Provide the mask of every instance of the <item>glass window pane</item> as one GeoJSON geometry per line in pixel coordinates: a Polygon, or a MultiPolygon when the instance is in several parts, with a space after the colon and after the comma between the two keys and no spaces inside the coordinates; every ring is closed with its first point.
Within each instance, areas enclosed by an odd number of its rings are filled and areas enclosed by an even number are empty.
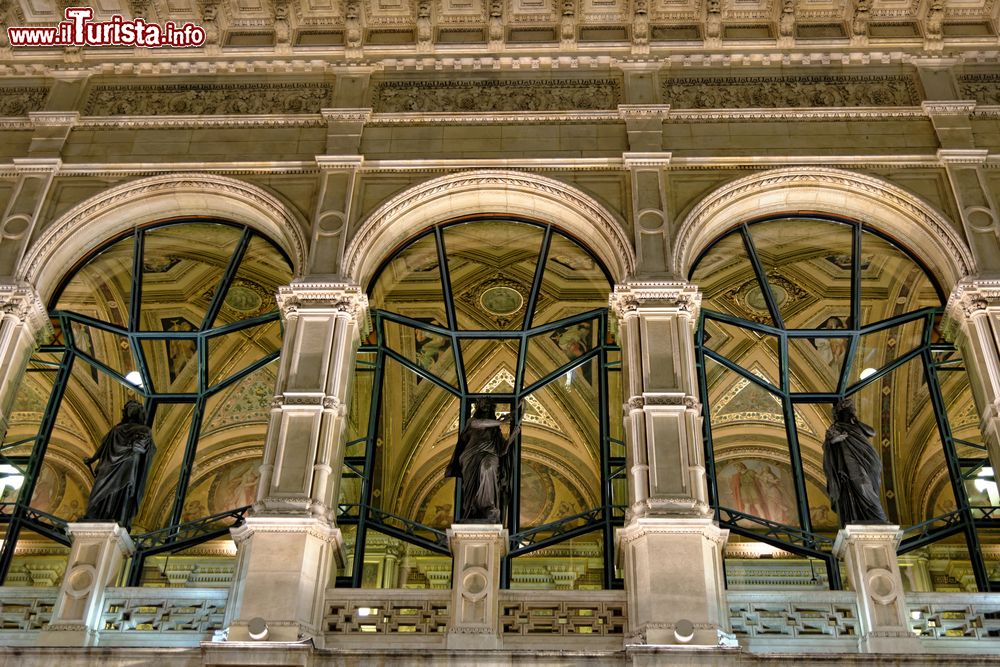
{"type": "Polygon", "coordinates": [[[351,444],[360,439],[368,437],[371,404],[373,397],[375,374],[374,365],[376,354],[368,352],[358,352],[355,371],[351,379],[349,407],[345,437],[347,443],[346,456],[364,456],[367,441],[351,444]]]}
{"type": "MultiPolygon", "coordinates": [[[[511,563],[511,589],[560,590],[594,590],[602,588],[604,565],[604,540],[602,531],[594,531],[548,547],[515,557],[511,563]]],[[[594,630],[593,621],[589,623],[582,619],[574,619],[571,623],[573,630],[567,629],[567,633],[588,634],[585,628],[594,630]]],[[[551,620],[554,634],[559,632],[560,619],[554,616],[551,620]]]]}
{"type": "Polygon", "coordinates": [[[849,374],[849,384],[857,382],[921,346],[923,339],[925,320],[921,318],[895,327],[860,336],[849,374]]]}
{"type": "Polygon", "coordinates": [[[439,326],[447,326],[448,322],[444,307],[444,300],[438,256],[434,234],[428,234],[413,242],[389,262],[379,276],[371,291],[370,298],[371,307],[392,312],[439,326]]]}
{"type": "Polygon", "coordinates": [[[765,324],[773,325],[764,295],[746,251],[741,234],[736,230],[720,240],[701,258],[690,279],[701,289],[703,308],[765,324]]]}
{"type": "Polygon", "coordinates": [[[119,241],[90,260],[75,273],[60,295],[55,309],[67,310],[90,316],[123,328],[127,327],[129,318],[135,243],[133,235],[119,241]]]}
{"type": "Polygon", "coordinates": [[[269,355],[277,353],[281,346],[281,323],[277,319],[272,321],[238,330],[233,332],[208,338],[208,384],[213,387],[239,373],[269,355]]]}
{"type": "Polygon", "coordinates": [[[796,431],[805,480],[810,519],[813,531],[834,538],[840,527],[837,514],[833,511],[831,502],[827,492],[827,482],[823,464],[823,447],[826,431],[831,424],[831,403],[806,404],[800,403],[794,405],[796,424],[796,431]]]}
{"type": "Polygon", "coordinates": [[[837,391],[849,343],[849,338],[814,337],[816,338],[788,338],[789,377],[791,390],[795,392],[814,392],[829,393],[837,391]]]}
{"type": "Polygon", "coordinates": [[[518,342],[510,340],[486,339],[459,339],[468,391],[472,393],[513,393],[518,356],[518,342]]]}
{"type": "Polygon", "coordinates": [[[457,374],[451,338],[434,332],[405,325],[389,320],[383,320],[383,338],[385,345],[419,367],[453,386],[457,386],[457,374]]]}
{"type": "Polygon", "coordinates": [[[786,328],[835,328],[819,325],[838,317],[842,328],[847,324],[851,310],[852,225],[817,220],[797,219],[781,219],[749,225],[749,229],[759,259],[779,308],[786,328]]]}
{"type": "MultiPolygon", "coordinates": [[[[19,533],[9,571],[3,586],[55,588],[60,585],[67,566],[70,547],[66,546],[23,526],[19,533]]],[[[5,601],[5,608],[10,601],[8,597],[5,601]]]]}
{"type": "MultiPolygon", "coordinates": [[[[104,364],[124,378],[133,372],[137,372],[140,366],[134,358],[128,337],[122,335],[73,321],[70,327],[72,332],[74,348],[84,354],[104,364]]],[[[131,376],[141,383],[136,376],[131,376]]]]}
{"type": "Polygon", "coordinates": [[[143,261],[141,331],[173,331],[172,325],[180,319],[192,324],[196,330],[200,328],[213,296],[242,235],[242,228],[214,223],[186,223],[147,230],[144,235],[143,261]]]}
{"type": "Polygon", "coordinates": [[[23,375],[15,393],[8,417],[7,432],[0,435],[1,451],[6,456],[30,454],[48,403],[58,370],[50,366],[48,360],[41,362],[36,354],[29,363],[28,368],[23,375]]]}
{"type": "Polygon", "coordinates": [[[757,371],[776,386],[780,386],[778,337],[707,318],[705,322],[704,342],[706,347],[718,353],[746,370],[757,371]]]}
{"type": "Polygon", "coordinates": [[[553,231],[532,325],[536,327],[583,312],[606,307],[611,289],[609,282],[595,259],[575,242],[553,231]]]}
{"type": "Polygon", "coordinates": [[[277,310],[276,293],[279,286],[287,284],[291,281],[291,270],[287,262],[281,254],[270,242],[256,235],[250,241],[236,274],[225,295],[220,309],[212,326],[219,326],[254,317],[277,310]]]}
{"type": "Polygon", "coordinates": [[[927,275],[921,267],[892,243],[871,233],[864,232],[862,236],[861,259],[861,309],[862,323],[866,325],[926,307],[938,307],[943,306],[927,275]]]}
{"type": "Polygon", "coordinates": [[[956,505],[939,432],[925,379],[922,361],[917,357],[879,379],[866,385],[854,395],[859,420],[874,427],[876,433],[872,441],[882,460],[883,481],[882,498],[889,520],[906,527],[955,510],[956,505]]]}
{"type": "Polygon", "coordinates": [[[598,371],[598,361],[594,359],[540,388],[526,398],[521,428],[520,530],[560,520],[601,506],[600,437],[597,392],[587,379],[598,371]]]}
{"type": "MultiPolygon", "coordinates": [[[[824,561],[799,555],[741,535],[732,535],[727,542],[724,553],[725,561],[726,587],[730,590],[738,591],[755,590],[829,590],[827,567],[824,561]]],[[[753,631],[751,624],[756,617],[765,617],[766,610],[738,610],[733,617],[733,630],[739,636],[747,636],[753,631]]],[[[828,620],[824,613],[821,618],[811,618],[807,615],[803,616],[800,631],[818,635],[827,632],[828,620]]],[[[854,618],[855,612],[849,611],[848,618],[854,618]]],[[[764,629],[760,628],[755,631],[763,635],[764,629]]]]}
{"type": "Polygon", "coordinates": [[[394,360],[386,359],[375,467],[373,471],[372,506],[393,516],[416,522],[435,511],[434,505],[453,502],[447,491],[439,492],[443,486],[454,488],[454,480],[444,476],[456,443],[459,408],[459,398],[428,381],[417,383],[417,375],[394,360]]]}
{"type": "MultiPolygon", "coordinates": [[[[228,588],[235,570],[237,549],[231,538],[221,538],[202,543],[182,550],[155,555],[145,559],[139,585],[154,588],[228,588]]],[[[131,603],[132,607],[129,617],[139,631],[143,624],[151,627],[163,616],[163,624],[168,617],[171,622],[180,624],[188,620],[183,612],[172,610],[169,616],[164,614],[155,593],[151,591],[150,598],[141,601],[131,600],[121,600],[122,605],[131,603]]],[[[222,628],[225,600],[206,602],[204,608],[199,601],[194,622],[194,629],[200,629],[207,633],[222,628]]]]}
{"type": "Polygon", "coordinates": [[[197,347],[197,339],[192,336],[182,338],[156,339],[141,339],[140,344],[145,358],[146,366],[152,385],[148,390],[160,393],[183,394],[192,394],[198,392],[200,383],[197,347]]]}
{"type": "Polygon", "coordinates": [[[520,330],[523,326],[524,312],[532,286],[544,231],[539,226],[509,221],[475,221],[446,227],[443,232],[452,292],[455,304],[459,328],[469,330],[520,330]]]}
{"type": "Polygon", "coordinates": [[[170,517],[178,491],[180,471],[192,426],[194,403],[161,403],[156,407],[152,425],[154,443],[157,449],[150,472],[144,497],[141,502],[139,512],[133,522],[132,534],[143,534],[169,525],[170,517]]]}
{"type": "Polygon", "coordinates": [[[560,328],[530,337],[528,341],[524,381],[524,386],[527,387],[560,368],[565,367],[599,345],[599,320],[595,319],[568,325],[560,328]]]}

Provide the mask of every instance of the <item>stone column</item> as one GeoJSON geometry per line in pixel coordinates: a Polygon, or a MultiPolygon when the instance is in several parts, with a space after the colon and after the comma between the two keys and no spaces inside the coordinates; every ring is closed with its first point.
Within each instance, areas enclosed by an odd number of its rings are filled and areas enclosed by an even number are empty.
{"type": "Polygon", "coordinates": [[[51,333],[51,326],[47,318],[47,313],[35,289],[25,284],[0,284],[0,441],[5,436],[9,422],[11,405],[15,399],[23,372],[39,338],[51,333]]]}
{"type": "Polygon", "coordinates": [[[970,277],[960,281],[951,294],[946,309],[947,320],[946,333],[957,338],[970,379],[973,394],[981,416],[980,426],[994,470],[1000,470],[1000,327],[1000,279],[979,279],[970,277]]]}
{"type": "Polygon", "coordinates": [[[68,530],[72,543],[67,569],[54,606],[51,621],[41,637],[40,643],[44,645],[69,646],[89,646],[97,643],[100,629],[106,588],[115,584],[122,571],[123,559],[133,553],[134,546],[126,530],[115,523],[102,522],[98,523],[69,523],[68,530]]]}
{"type": "Polygon", "coordinates": [[[863,653],[905,653],[921,651],[919,641],[909,628],[909,618],[896,553],[902,534],[897,525],[849,525],[839,532],[834,547],[834,554],[845,562],[849,582],[857,595],[861,629],[858,649],[863,653]]]}
{"type": "Polygon", "coordinates": [[[619,319],[623,361],[630,505],[625,526],[618,535],[618,555],[623,566],[629,611],[627,643],[705,646],[732,646],[736,643],[727,631],[728,617],[722,568],[722,549],[729,534],[714,524],[708,504],[700,408],[693,336],[701,296],[694,286],[681,282],[649,282],[617,285],[610,301],[619,319]]]}
{"type": "Polygon", "coordinates": [[[453,558],[451,612],[448,628],[447,645],[448,649],[497,649],[502,647],[499,623],[499,584],[501,562],[507,551],[508,531],[498,524],[455,524],[447,531],[453,558]]]}
{"type": "Polygon", "coordinates": [[[326,589],[335,568],[343,565],[343,540],[335,520],[340,475],[334,473],[341,465],[349,388],[360,331],[367,319],[367,299],[359,287],[345,284],[297,282],[279,289],[278,301],[286,324],[275,399],[272,408],[253,517],[233,533],[240,546],[235,618],[230,628],[229,640],[244,641],[250,638],[250,621],[267,624],[267,641],[296,641],[310,637],[320,647],[323,641],[322,616],[326,589]]]}

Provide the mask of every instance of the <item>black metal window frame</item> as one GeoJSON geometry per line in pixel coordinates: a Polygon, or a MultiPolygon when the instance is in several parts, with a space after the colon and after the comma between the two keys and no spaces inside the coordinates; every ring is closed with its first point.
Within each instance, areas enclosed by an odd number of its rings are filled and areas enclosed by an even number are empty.
{"type": "MultiPolygon", "coordinates": [[[[338,524],[356,526],[353,569],[350,575],[336,578],[338,586],[361,588],[367,529],[371,528],[442,555],[450,555],[447,533],[372,506],[373,481],[367,471],[374,471],[382,396],[382,382],[386,359],[391,359],[460,400],[460,429],[464,427],[476,399],[482,397],[509,404],[514,412],[522,399],[575,369],[598,359],[598,397],[601,452],[601,505],[547,524],[523,529],[519,526],[519,493],[513,493],[506,512],[509,535],[508,553],[501,566],[501,587],[510,588],[512,559],[597,530],[603,531],[604,589],[623,588],[623,580],[614,573],[614,529],[623,525],[626,506],[612,504],[612,482],[626,477],[626,458],[610,455],[613,443],[624,451],[624,440],[611,437],[608,410],[608,373],[621,373],[620,347],[608,341],[609,309],[597,308],[536,327],[530,327],[542,282],[552,235],[557,232],[578,245],[593,258],[611,287],[614,283],[608,270],[584,243],[552,225],[510,216],[478,216],[442,223],[409,239],[382,263],[367,286],[369,297],[386,266],[413,244],[429,236],[434,238],[448,326],[441,327],[376,308],[371,313],[376,342],[360,345],[358,368],[374,373],[367,436],[346,443],[348,447],[365,442],[365,456],[345,456],[342,468],[361,479],[361,503],[338,505],[338,524]],[[521,330],[469,330],[459,329],[448,268],[444,231],[449,227],[483,221],[511,222],[539,227],[544,233],[521,330]],[[472,393],[466,383],[460,340],[499,339],[518,341],[519,352],[513,393],[472,393]],[[585,321],[596,321],[597,346],[522,389],[529,337],[585,321]],[[396,323],[449,338],[456,366],[459,387],[452,387],[385,344],[384,322],[396,323]],[[370,362],[359,360],[363,352],[375,358],[370,362]]],[[[512,443],[512,490],[521,488],[521,436],[512,443]]],[[[461,505],[461,480],[456,479],[454,514],[457,522],[461,505]]]]}
{"type": "Polygon", "coordinates": [[[66,546],[70,545],[66,519],[31,508],[30,503],[73,366],[79,358],[143,398],[147,416],[147,425],[152,427],[159,405],[186,403],[194,406],[176,492],[168,525],[150,532],[131,536],[135,549],[125,581],[126,585],[139,586],[145,559],[158,554],[176,552],[215,538],[228,535],[231,528],[241,525],[250,505],[185,522],[181,518],[198,443],[206,401],[212,396],[278,359],[280,350],[268,354],[245,368],[213,385],[209,385],[208,348],[210,339],[276,321],[281,322],[278,310],[222,326],[211,327],[252,239],[256,237],[263,239],[292,267],[289,257],[281,248],[248,226],[226,220],[200,217],[158,222],[138,227],[107,241],[81,261],[63,278],[50,301],[50,318],[63,339],[39,347],[34,354],[61,355],[58,362],[32,357],[37,368],[29,368],[27,372],[55,372],[53,387],[35,437],[4,444],[0,448],[0,463],[10,463],[23,472],[24,480],[16,503],[0,503],[0,524],[6,524],[7,532],[0,555],[0,583],[6,579],[21,529],[27,528],[66,546]],[[153,230],[195,223],[221,224],[242,231],[199,329],[189,332],[139,330],[142,296],[144,234],[153,230]],[[123,328],[80,314],[55,308],[64,290],[80,269],[103,252],[129,237],[134,239],[128,326],[123,328]],[[142,340],[188,340],[196,345],[198,364],[198,390],[190,393],[156,392],[148,388],[154,387],[142,340]],[[73,322],[117,335],[127,340],[142,379],[142,387],[135,385],[105,363],[79,348],[74,339],[73,322]],[[4,452],[33,442],[31,456],[10,458],[4,452]]]}
{"type": "Polygon", "coordinates": [[[924,308],[860,327],[861,281],[860,257],[863,232],[882,238],[913,261],[926,274],[942,305],[945,301],[942,290],[925,264],[895,239],[860,222],[826,215],[799,214],[762,217],[745,222],[721,234],[699,254],[689,274],[690,281],[700,261],[723,239],[739,233],[774,324],[769,326],[702,307],[696,332],[696,356],[703,407],[704,439],[710,502],[720,525],[734,533],[825,563],[831,590],[842,588],[838,559],[832,554],[833,539],[813,531],[794,416],[795,403],[833,403],[882,378],[909,361],[921,359],[957,507],[955,511],[904,528],[904,536],[898,549],[900,555],[957,534],[962,534],[967,544],[978,590],[982,591],[1000,590],[1000,581],[991,581],[979,540],[978,529],[1000,529],[1000,507],[970,506],[964,481],[989,464],[985,446],[953,437],[941,391],[939,373],[966,372],[955,344],[933,341],[932,335],[944,312],[944,307],[924,308]],[[719,505],[706,368],[708,358],[781,399],[800,527],[789,526],[719,505]],[[749,230],[757,223],[780,221],[814,220],[852,226],[851,299],[850,327],[846,329],[786,329],[749,230]],[[788,340],[822,337],[850,338],[836,392],[792,392],[789,384],[788,340]],[[776,387],[705,345],[705,320],[711,320],[775,336],[778,340],[780,380],[776,387]],[[864,379],[848,384],[854,357],[861,336],[916,321],[923,322],[922,344],[864,379]],[[963,445],[984,452],[981,459],[960,458],[955,445],[963,445]],[[946,353],[947,359],[936,359],[946,353]]]}

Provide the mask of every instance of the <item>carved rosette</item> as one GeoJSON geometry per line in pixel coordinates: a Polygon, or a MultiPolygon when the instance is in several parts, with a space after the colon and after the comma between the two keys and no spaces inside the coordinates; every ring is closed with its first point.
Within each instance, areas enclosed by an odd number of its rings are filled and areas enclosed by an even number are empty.
{"type": "Polygon", "coordinates": [[[294,284],[279,287],[277,299],[282,315],[285,319],[295,318],[303,311],[333,313],[358,321],[364,336],[371,329],[367,296],[359,286],[343,283],[292,283],[294,284]]]}
{"type": "Polygon", "coordinates": [[[682,281],[664,282],[638,282],[616,285],[609,299],[609,306],[619,319],[627,319],[638,315],[641,311],[672,312],[690,317],[692,322],[696,321],[701,303],[701,294],[696,286],[682,281]]]}
{"type": "Polygon", "coordinates": [[[49,339],[54,334],[46,310],[36,290],[28,284],[0,284],[0,320],[13,320],[15,325],[26,324],[33,337],[40,341],[49,339]]]}

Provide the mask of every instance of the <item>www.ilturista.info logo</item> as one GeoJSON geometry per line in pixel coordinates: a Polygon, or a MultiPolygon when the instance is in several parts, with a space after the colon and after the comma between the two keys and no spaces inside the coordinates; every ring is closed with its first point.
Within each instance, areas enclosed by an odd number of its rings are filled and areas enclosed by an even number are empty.
{"type": "Polygon", "coordinates": [[[147,22],[140,18],[128,21],[119,15],[112,15],[109,21],[95,22],[90,20],[93,16],[93,9],[85,7],[70,7],[65,10],[65,20],[52,27],[7,27],[10,44],[15,47],[24,46],[46,47],[59,46],[129,46],[149,48],[172,47],[196,47],[204,44],[206,36],[204,29],[189,22],[180,27],[171,21],[161,25],[147,22]]]}

